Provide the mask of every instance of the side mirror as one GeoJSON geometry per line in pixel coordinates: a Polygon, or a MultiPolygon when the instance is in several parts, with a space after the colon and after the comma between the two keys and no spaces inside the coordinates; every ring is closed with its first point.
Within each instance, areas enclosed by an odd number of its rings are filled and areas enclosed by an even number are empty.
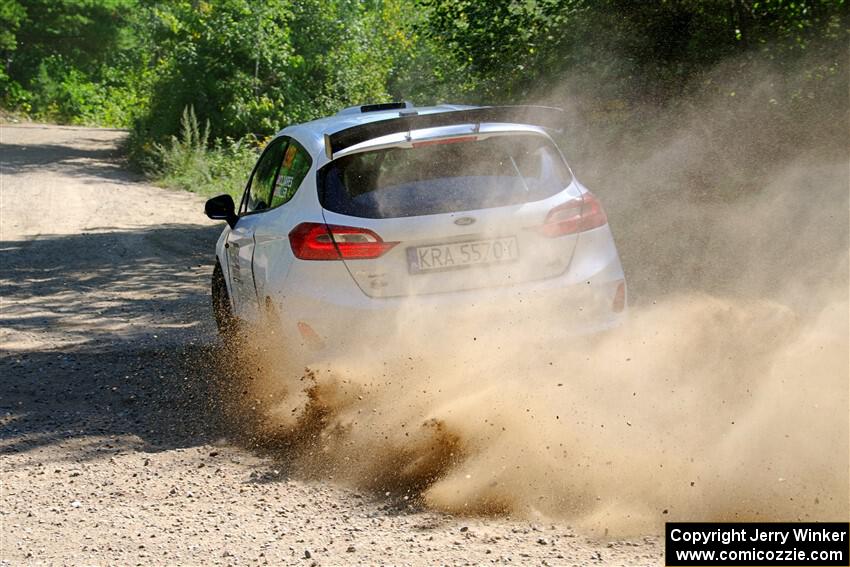
{"type": "Polygon", "coordinates": [[[236,215],[234,201],[230,195],[224,194],[212,198],[207,201],[205,205],[205,215],[211,219],[218,220],[225,220],[232,229],[235,225],[239,217],[236,215]]]}

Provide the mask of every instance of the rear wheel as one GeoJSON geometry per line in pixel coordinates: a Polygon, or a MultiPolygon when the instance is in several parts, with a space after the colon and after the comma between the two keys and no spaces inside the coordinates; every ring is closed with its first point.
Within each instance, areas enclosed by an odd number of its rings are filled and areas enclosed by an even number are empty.
{"type": "Polygon", "coordinates": [[[217,261],[213,272],[211,286],[212,306],[215,319],[219,334],[225,339],[232,339],[236,331],[236,322],[226,284],[222,268],[219,262],[217,261]]]}

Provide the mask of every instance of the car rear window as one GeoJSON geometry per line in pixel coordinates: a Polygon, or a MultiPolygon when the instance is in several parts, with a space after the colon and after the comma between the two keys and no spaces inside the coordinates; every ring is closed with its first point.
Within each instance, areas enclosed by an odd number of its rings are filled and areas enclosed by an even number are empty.
{"type": "Polygon", "coordinates": [[[546,137],[532,135],[491,136],[477,141],[472,137],[420,143],[411,148],[396,147],[355,154],[337,159],[324,167],[320,185],[320,200],[324,208],[337,213],[364,218],[393,218],[473,210],[517,204],[544,199],[564,189],[572,181],[569,172],[559,152],[546,137]]]}

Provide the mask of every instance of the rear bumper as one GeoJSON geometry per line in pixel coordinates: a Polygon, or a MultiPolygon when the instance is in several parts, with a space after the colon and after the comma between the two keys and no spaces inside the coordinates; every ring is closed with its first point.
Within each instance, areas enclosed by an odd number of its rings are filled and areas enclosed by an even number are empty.
{"type": "Polygon", "coordinates": [[[517,333],[535,341],[560,340],[571,337],[595,334],[619,326],[626,311],[615,306],[619,286],[622,300],[625,289],[624,275],[608,226],[582,234],[569,269],[559,277],[508,286],[406,297],[370,298],[353,286],[355,292],[342,294],[336,290],[308,284],[299,285],[297,279],[288,281],[285,296],[281,294],[275,302],[280,314],[280,330],[287,345],[299,345],[307,358],[354,349],[375,349],[396,344],[409,347],[433,337],[461,341],[483,340],[488,341],[510,340],[517,333]]]}

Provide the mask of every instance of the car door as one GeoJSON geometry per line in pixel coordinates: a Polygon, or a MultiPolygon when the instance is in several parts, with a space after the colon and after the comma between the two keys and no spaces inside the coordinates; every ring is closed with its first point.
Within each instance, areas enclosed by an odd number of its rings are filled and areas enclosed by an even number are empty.
{"type": "Polygon", "coordinates": [[[285,138],[277,138],[269,144],[259,159],[250,178],[240,206],[239,219],[228,235],[225,247],[227,251],[233,303],[237,315],[246,320],[255,321],[258,315],[257,304],[257,295],[253,270],[253,259],[255,248],[255,237],[258,227],[262,227],[267,212],[272,206],[272,192],[287,144],[285,138]]]}
{"type": "Polygon", "coordinates": [[[262,216],[266,217],[270,220],[257,227],[255,234],[255,250],[253,260],[253,271],[259,304],[264,305],[266,298],[273,299],[271,288],[281,290],[279,285],[267,285],[271,283],[279,284],[285,280],[293,258],[289,241],[289,231],[301,220],[293,209],[296,205],[290,202],[304,181],[312,166],[313,161],[308,151],[299,142],[292,138],[286,138],[287,144],[273,190],[270,211],[262,216]]]}

